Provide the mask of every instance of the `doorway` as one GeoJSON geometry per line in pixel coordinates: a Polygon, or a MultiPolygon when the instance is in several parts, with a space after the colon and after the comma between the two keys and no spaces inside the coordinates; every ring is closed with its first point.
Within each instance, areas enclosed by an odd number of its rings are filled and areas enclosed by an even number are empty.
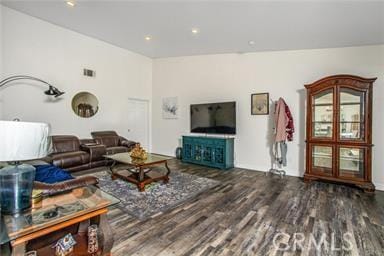
{"type": "Polygon", "coordinates": [[[149,152],[150,152],[149,143],[149,134],[150,130],[149,125],[150,124],[149,119],[149,100],[129,98],[128,103],[128,128],[129,140],[135,141],[140,143],[143,148],[149,152]]]}

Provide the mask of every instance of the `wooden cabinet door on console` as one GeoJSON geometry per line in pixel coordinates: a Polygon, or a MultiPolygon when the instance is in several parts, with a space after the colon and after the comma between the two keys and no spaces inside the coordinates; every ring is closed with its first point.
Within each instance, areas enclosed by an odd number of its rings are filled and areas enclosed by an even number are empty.
{"type": "Polygon", "coordinates": [[[326,77],[311,84],[305,85],[307,92],[306,149],[306,171],[303,179],[307,182],[318,179],[347,183],[356,185],[362,188],[367,192],[373,192],[375,188],[372,182],[371,174],[372,136],[372,87],[376,78],[369,79],[351,75],[337,75],[326,77]]]}

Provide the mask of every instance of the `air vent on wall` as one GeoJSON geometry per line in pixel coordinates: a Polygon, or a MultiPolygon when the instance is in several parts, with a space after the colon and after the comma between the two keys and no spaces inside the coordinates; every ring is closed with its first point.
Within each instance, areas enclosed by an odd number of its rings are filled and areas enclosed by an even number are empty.
{"type": "Polygon", "coordinates": [[[94,70],[86,69],[84,67],[83,71],[83,75],[86,76],[91,77],[95,77],[96,72],[94,70]]]}

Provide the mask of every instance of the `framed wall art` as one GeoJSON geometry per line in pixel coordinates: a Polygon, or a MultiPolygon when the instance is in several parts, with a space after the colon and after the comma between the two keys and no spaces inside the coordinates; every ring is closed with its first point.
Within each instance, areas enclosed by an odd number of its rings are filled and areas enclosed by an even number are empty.
{"type": "Polygon", "coordinates": [[[163,119],[177,119],[178,117],[178,107],[179,109],[178,102],[178,98],[176,97],[168,97],[162,99],[162,115],[163,119]]]}
{"type": "Polygon", "coordinates": [[[257,93],[251,95],[251,114],[254,115],[268,115],[269,113],[269,93],[257,93]]]}

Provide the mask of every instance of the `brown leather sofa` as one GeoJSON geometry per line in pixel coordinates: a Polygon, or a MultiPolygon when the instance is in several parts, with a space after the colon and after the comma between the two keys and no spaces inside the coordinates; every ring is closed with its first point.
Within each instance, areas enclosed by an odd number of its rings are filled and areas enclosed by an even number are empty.
{"type": "Polygon", "coordinates": [[[56,183],[52,184],[45,183],[36,181],[34,181],[34,186],[32,188],[37,189],[42,191],[43,196],[49,196],[68,191],[76,188],[81,187],[92,185],[96,185],[97,187],[98,181],[97,177],[91,176],[81,176],[83,177],[78,177],[74,179],[56,183]]]}
{"type": "Polygon", "coordinates": [[[91,132],[93,139],[79,139],[78,137],[71,135],[59,135],[51,136],[52,142],[52,152],[48,157],[44,158],[45,161],[66,170],[73,172],[84,170],[101,166],[106,166],[112,162],[102,157],[107,154],[114,154],[124,152],[128,152],[133,148],[136,143],[117,135],[117,133],[113,131],[103,131],[101,132],[91,132]]]}
{"type": "Polygon", "coordinates": [[[120,136],[114,131],[94,131],[96,132],[91,132],[92,137],[95,141],[96,143],[105,145],[106,147],[106,153],[109,154],[113,154],[125,152],[129,152],[133,148],[136,143],[137,142],[130,141],[121,136],[120,136]]]}
{"type": "MultiPolygon", "coordinates": [[[[42,192],[44,196],[48,196],[74,189],[75,188],[86,186],[93,185],[97,186],[98,182],[97,178],[93,176],[83,176],[79,177],[76,177],[73,179],[55,183],[51,184],[41,182],[37,181],[34,181],[34,189],[38,189],[43,191],[42,192]]],[[[42,165],[49,164],[45,161],[40,159],[35,160],[24,161],[22,162],[31,165],[42,165]]]]}
{"type": "Polygon", "coordinates": [[[46,160],[54,165],[67,170],[71,172],[78,171],[95,167],[100,166],[106,165],[106,161],[102,156],[106,154],[106,150],[104,145],[89,145],[91,144],[82,145],[80,140],[76,136],[68,135],[57,135],[52,137],[52,152],[46,160]]]}

